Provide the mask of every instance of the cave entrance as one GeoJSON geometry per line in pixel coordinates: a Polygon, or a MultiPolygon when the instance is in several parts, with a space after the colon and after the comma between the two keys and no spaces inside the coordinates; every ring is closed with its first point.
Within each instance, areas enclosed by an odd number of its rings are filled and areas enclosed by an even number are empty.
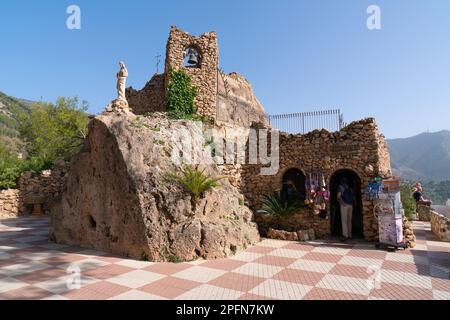
{"type": "Polygon", "coordinates": [[[343,169],[335,172],[330,179],[330,206],[331,210],[330,214],[331,222],[331,234],[334,236],[342,236],[342,224],[341,219],[340,206],[337,198],[338,188],[344,178],[346,178],[349,186],[353,193],[354,197],[352,221],[352,232],[353,238],[363,238],[363,207],[362,203],[361,180],[357,173],[352,170],[347,169],[343,169]]]}
{"type": "Polygon", "coordinates": [[[281,196],[283,200],[298,200],[302,202],[306,199],[305,175],[302,170],[295,168],[287,170],[283,176],[282,185],[281,196]]]}

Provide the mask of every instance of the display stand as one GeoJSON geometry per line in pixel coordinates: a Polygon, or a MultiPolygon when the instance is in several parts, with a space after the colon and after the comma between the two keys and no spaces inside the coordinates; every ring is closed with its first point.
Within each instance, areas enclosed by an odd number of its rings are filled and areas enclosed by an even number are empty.
{"type": "Polygon", "coordinates": [[[403,240],[403,210],[399,191],[384,191],[379,194],[379,198],[375,200],[374,211],[374,216],[378,219],[379,237],[379,241],[376,245],[376,247],[391,251],[395,251],[401,248],[405,250],[406,246],[403,240]]]}

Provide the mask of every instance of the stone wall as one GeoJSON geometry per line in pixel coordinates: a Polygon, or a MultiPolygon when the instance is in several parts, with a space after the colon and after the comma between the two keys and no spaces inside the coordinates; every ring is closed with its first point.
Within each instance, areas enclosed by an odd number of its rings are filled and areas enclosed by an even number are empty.
{"type": "Polygon", "coordinates": [[[20,195],[20,191],[17,189],[10,189],[6,190],[0,190],[0,218],[11,218],[19,216],[21,212],[23,212],[21,199],[20,195]]]}
{"type": "MultiPolygon", "coordinates": [[[[260,174],[261,165],[245,165],[240,175],[242,190],[247,200],[253,209],[260,209],[263,196],[281,190],[284,175],[289,169],[294,168],[301,170],[307,178],[311,172],[320,172],[324,177],[328,185],[330,185],[333,175],[343,169],[351,171],[359,177],[361,186],[361,194],[373,177],[391,178],[391,173],[389,152],[383,136],[379,132],[374,118],[369,118],[364,120],[353,122],[340,131],[331,133],[325,130],[318,130],[302,135],[293,135],[285,133],[280,133],[280,168],[277,174],[264,176],[260,174]]],[[[373,204],[370,200],[362,202],[364,237],[368,240],[376,240],[378,236],[378,227],[377,222],[373,215],[373,204]]]]}
{"type": "Polygon", "coordinates": [[[166,111],[165,96],[165,74],[155,74],[146,84],[142,90],[136,90],[131,87],[126,89],[126,96],[130,107],[133,113],[138,115],[142,115],[151,112],[161,112],[166,111]]]}
{"type": "Polygon", "coordinates": [[[330,229],[329,225],[330,221],[313,214],[312,209],[305,209],[292,216],[280,219],[277,219],[272,216],[265,214],[256,214],[255,220],[258,224],[260,233],[264,237],[271,238],[269,231],[271,229],[297,233],[303,230],[314,230],[314,238],[327,238],[330,234],[330,229]]]}
{"type": "Polygon", "coordinates": [[[447,217],[435,211],[431,210],[430,214],[431,228],[431,229],[433,233],[438,239],[442,241],[446,241],[450,242],[450,219],[447,217]]]}
{"type": "Polygon", "coordinates": [[[430,205],[420,204],[417,205],[417,210],[419,221],[430,221],[431,219],[431,209],[430,205]]]}
{"type": "Polygon", "coordinates": [[[211,32],[205,33],[200,36],[192,36],[174,26],[172,26],[166,48],[165,75],[166,73],[166,88],[170,80],[169,73],[170,67],[174,70],[183,69],[187,74],[191,76],[193,85],[197,87],[198,91],[198,95],[195,102],[201,115],[210,118],[215,118],[216,114],[217,94],[217,84],[219,59],[218,40],[216,32],[211,32]],[[191,47],[195,48],[199,52],[200,59],[198,67],[187,67],[184,65],[186,50],[191,47]]]}
{"type": "Polygon", "coordinates": [[[27,172],[23,173],[18,182],[17,189],[1,190],[0,193],[0,218],[10,218],[30,214],[32,209],[32,205],[26,203],[25,199],[29,196],[41,196],[46,199],[43,205],[45,213],[48,213],[54,200],[60,197],[63,188],[68,166],[65,162],[59,162],[50,170],[46,170],[38,174],[27,172]]]}

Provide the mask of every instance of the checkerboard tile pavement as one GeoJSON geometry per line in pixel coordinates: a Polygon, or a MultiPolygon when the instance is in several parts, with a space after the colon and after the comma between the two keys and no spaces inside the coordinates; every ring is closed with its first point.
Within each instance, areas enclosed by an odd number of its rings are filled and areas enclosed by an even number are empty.
{"type": "Polygon", "coordinates": [[[417,248],[393,253],[374,249],[372,244],[362,242],[348,243],[337,243],[329,241],[318,241],[303,243],[286,241],[266,240],[232,257],[225,259],[175,264],[138,261],[90,249],[52,243],[47,240],[49,221],[47,217],[25,217],[14,219],[0,220],[0,299],[63,299],[93,300],[108,299],[116,300],[129,299],[135,300],[148,299],[240,299],[244,300],[295,299],[318,300],[322,299],[361,300],[395,299],[418,300],[429,299],[450,300],[450,243],[440,242],[431,234],[429,222],[413,222],[417,239],[417,248]]]}

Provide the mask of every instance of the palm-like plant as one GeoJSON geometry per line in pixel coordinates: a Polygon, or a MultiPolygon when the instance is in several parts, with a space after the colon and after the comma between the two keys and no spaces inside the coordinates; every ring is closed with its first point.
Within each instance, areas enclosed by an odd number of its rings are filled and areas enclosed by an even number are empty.
{"type": "Polygon", "coordinates": [[[212,189],[220,186],[219,181],[225,177],[213,177],[209,174],[205,173],[205,169],[200,170],[189,166],[185,166],[179,173],[173,172],[168,175],[169,179],[173,180],[177,182],[185,188],[191,195],[194,204],[199,198],[203,197],[206,192],[212,189]]]}
{"type": "Polygon", "coordinates": [[[278,217],[287,217],[292,215],[296,213],[300,210],[302,206],[300,201],[290,200],[291,201],[282,199],[278,193],[269,196],[265,196],[263,202],[262,206],[262,210],[273,216],[278,217]]]}

